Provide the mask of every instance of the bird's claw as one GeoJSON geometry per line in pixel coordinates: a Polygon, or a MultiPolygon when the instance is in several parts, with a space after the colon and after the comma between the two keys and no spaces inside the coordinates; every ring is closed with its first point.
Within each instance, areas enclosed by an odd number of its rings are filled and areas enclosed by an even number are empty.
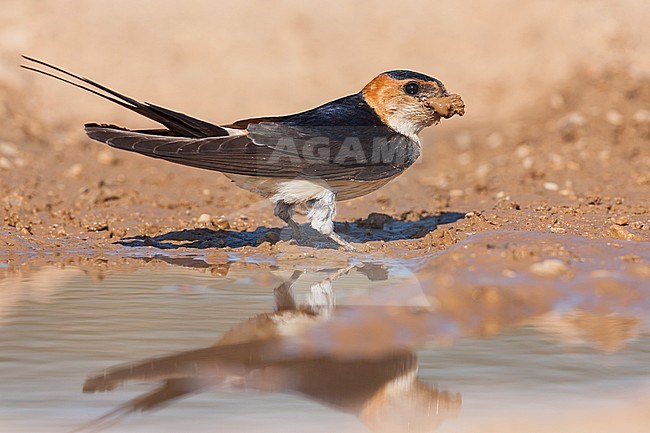
{"type": "Polygon", "coordinates": [[[341,236],[334,232],[332,232],[329,236],[330,240],[331,239],[346,250],[352,252],[353,252],[357,251],[356,247],[355,247],[350,243],[343,239],[341,236]]]}

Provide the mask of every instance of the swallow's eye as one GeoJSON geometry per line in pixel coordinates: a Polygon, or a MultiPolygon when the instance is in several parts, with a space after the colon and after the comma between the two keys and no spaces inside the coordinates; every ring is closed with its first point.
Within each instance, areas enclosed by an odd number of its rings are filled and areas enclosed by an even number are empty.
{"type": "Polygon", "coordinates": [[[420,87],[418,83],[414,82],[409,82],[404,86],[404,90],[406,94],[413,95],[417,94],[420,90],[420,87]]]}

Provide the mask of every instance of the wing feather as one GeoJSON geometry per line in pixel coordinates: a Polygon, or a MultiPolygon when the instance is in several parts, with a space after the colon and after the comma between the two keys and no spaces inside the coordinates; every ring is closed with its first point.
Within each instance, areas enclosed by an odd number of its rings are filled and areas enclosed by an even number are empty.
{"type": "Polygon", "coordinates": [[[195,138],[154,135],[128,130],[110,125],[86,124],[86,131],[90,138],[103,142],[113,147],[185,165],[228,173],[255,176],[281,178],[303,178],[329,180],[359,180],[368,181],[394,177],[414,162],[419,154],[419,146],[406,137],[399,134],[388,134],[384,131],[344,128],[334,131],[319,129],[308,129],[282,124],[259,124],[249,127],[248,134],[220,137],[195,138]],[[374,160],[376,149],[370,139],[380,135],[390,158],[382,160],[374,160]],[[309,147],[314,138],[323,146],[314,149],[309,147]],[[357,147],[345,144],[346,138],[355,142],[357,147]],[[359,150],[364,156],[360,157],[359,150]]]}

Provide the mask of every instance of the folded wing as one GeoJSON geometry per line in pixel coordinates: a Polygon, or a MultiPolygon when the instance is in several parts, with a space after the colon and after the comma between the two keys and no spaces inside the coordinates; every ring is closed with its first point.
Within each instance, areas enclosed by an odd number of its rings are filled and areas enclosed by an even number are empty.
{"type": "Polygon", "coordinates": [[[250,125],[247,130],[233,135],[218,137],[194,138],[160,135],[146,131],[131,131],[111,125],[87,124],[86,131],[89,137],[117,148],[189,166],[239,175],[279,178],[297,178],[329,180],[349,180],[370,181],[394,177],[413,163],[419,155],[419,145],[403,135],[372,127],[338,128],[303,128],[292,124],[264,122],[250,125]]]}

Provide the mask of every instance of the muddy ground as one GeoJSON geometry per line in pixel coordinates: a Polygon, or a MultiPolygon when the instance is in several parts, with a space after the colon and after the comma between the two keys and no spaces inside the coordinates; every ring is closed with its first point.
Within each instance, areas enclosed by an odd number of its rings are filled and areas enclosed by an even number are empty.
{"type": "Polygon", "coordinates": [[[238,118],[295,112],[356,91],[383,69],[408,68],[435,75],[467,102],[467,115],[447,120],[422,132],[423,158],[405,173],[376,193],[339,204],[336,230],[358,246],[358,256],[410,258],[444,250],[480,231],[533,231],[548,240],[570,235],[634,244],[641,250],[647,249],[650,233],[650,70],[646,24],[650,9],[642,3],[594,1],[587,10],[583,1],[548,2],[504,0],[488,5],[476,0],[455,4],[434,5],[426,2],[407,4],[395,15],[391,1],[377,1],[372,8],[335,1],[326,8],[288,1],[268,7],[255,2],[231,4],[198,1],[180,11],[174,2],[69,2],[9,1],[0,18],[0,258],[12,268],[28,263],[71,262],[111,268],[135,255],[206,253],[217,263],[238,256],[332,259],[344,257],[329,242],[297,245],[267,202],[234,186],[220,174],[176,165],[112,149],[84,137],[83,122],[111,122],[135,128],[148,126],[148,122],[90,94],[20,69],[20,53],[40,57],[90,77],[133,96],[216,122],[230,122],[238,118]],[[215,17],[229,17],[215,26],[215,17]]]}
{"type": "MultiPolygon", "coordinates": [[[[477,232],[496,230],[535,231],[552,234],[573,234],[591,238],[637,242],[650,241],[650,80],[624,67],[600,69],[579,68],[572,77],[506,123],[462,126],[463,117],[445,121],[457,123],[455,130],[432,131],[424,136],[423,160],[383,189],[366,197],[339,203],[337,230],[357,245],[360,254],[377,254],[390,257],[413,257],[444,249],[477,232]]],[[[311,244],[298,245],[273,215],[272,206],[253,194],[240,190],[220,174],[181,166],[115,150],[76,135],[78,125],[52,126],[36,117],[34,108],[25,104],[23,95],[3,86],[0,117],[10,120],[0,133],[0,201],[2,220],[0,260],[16,265],[39,257],[54,261],[102,256],[130,256],[134,247],[186,251],[208,249],[216,255],[234,251],[242,255],[274,255],[278,253],[320,254],[311,244]]],[[[332,249],[336,246],[324,242],[315,244],[320,249],[332,249]]]]}

